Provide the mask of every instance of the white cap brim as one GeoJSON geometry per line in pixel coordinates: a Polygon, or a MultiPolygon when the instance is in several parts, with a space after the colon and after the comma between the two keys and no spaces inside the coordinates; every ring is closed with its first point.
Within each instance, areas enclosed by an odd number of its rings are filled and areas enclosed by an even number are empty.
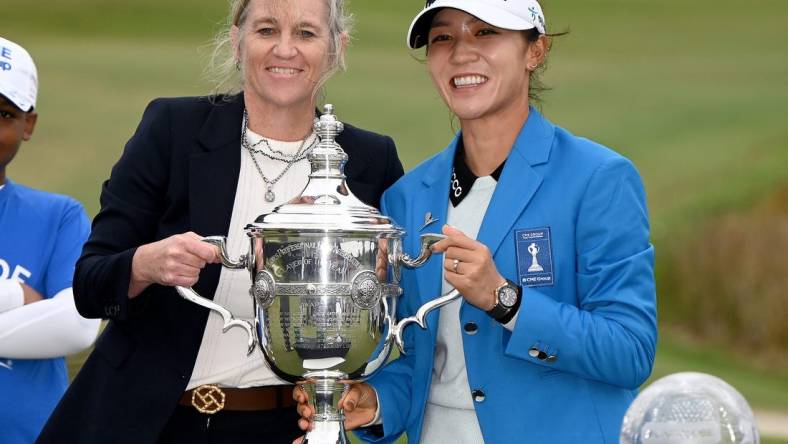
{"type": "Polygon", "coordinates": [[[35,103],[31,102],[29,99],[18,93],[16,88],[14,88],[14,85],[9,85],[5,84],[1,78],[0,80],[0,95],[12,102],[15,106],[21,110],[26,112],[31,110],[35,107],[35,103]]]}
{"type": "Polygon", "coordinates": [[[521,31],[536,28],[543,34],[547,33],[542,26],[524,19],[499,6],[477,0],[436,0],[433,4],[421,11],[412,22],[408,33],[407,44],[412,49],[417,49],[427,44],[427,38],[433,17],[439,9],[448,8],[458,9],[472,15],[485,22],[498,28],[521,31]]]}

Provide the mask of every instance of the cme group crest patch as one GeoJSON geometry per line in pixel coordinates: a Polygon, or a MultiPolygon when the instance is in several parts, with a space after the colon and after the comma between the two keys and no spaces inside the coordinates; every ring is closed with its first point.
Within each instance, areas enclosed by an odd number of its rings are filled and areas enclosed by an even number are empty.
{"type": "Polygon", "coordinates": [[[519,283],[524,286],[532,287],[539,286],[553,285],[554,281],[553,265],[551,247],[551,234],[549,226],[542,228],[515,230],[515,237],[519,283]]]}

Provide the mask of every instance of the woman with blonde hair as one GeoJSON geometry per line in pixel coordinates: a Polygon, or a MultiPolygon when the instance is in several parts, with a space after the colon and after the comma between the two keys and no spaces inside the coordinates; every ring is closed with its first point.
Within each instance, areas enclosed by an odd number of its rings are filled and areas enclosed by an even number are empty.
{"type": "MultiPolygon", "coordinates": [[[[227,235],[229,255],[238,257],[246,244],[243,226],[299,194],[307,182],[309,166],[305,156],[316,141],[312,128],[320,88],[331,74],[342,67],[350,20],[342,0],[239,0],[232,3],[231,24],[220,42],[229,43],[231,57],[219,66],[239,81],[239,93],[191,98],[153,100],[101,193],[101,208],[76,269],[74,285],[77,307],[84,316],[110,320],[92,353],[38,439],[38,443],[160,443],[289,442],[298,434],[290,390],[267,366],[259,350],[247,358],[244,333],[222,332],[221,318],[178,297],[173,286],[192,286],[247,320],[253,318],[247,273],[219,267],[216,249],[200,240],[205,235],[227,235]]],[[[383,191],[403,174],[392,139],[347,125],[338,140],[350,157],[345,171],[354,194],[376,207],[383,191]]]]}

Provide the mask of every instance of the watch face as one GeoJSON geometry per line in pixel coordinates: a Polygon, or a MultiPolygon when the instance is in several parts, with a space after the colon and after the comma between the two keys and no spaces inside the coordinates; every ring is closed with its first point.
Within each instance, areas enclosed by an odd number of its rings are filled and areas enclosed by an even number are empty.
{"type": "Polygon", "coordinates": [[[505,307],[509,308],[515,305],[517,298],[517,290],[510,286],[505,286],[499,290],[498,298],[500,303],[505,307]]]}

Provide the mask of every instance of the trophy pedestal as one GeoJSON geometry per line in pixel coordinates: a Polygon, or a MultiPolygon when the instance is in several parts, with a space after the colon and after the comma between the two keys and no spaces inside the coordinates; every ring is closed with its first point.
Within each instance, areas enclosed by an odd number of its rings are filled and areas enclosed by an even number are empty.
{"type": "Polygon", "coordinates": [[[350,440],[348,438],[342,421],[332,421],[330,422],[318,422],[314,423],[314,428],[307,433],[304,440],[303,444],[350,444],[350,440]]]}
{"type": "Polygon", "coordinates": [[[312,422],[312,428],[305,436],[304,444],[350,444],[344,425],[344,415],[337,405],[349,386],[342,381],[348,375],[339,375],[334,372],[315,372],[306,374],[307,380],[300,385],[306,391],[312,408],[315,413],[312,422]]]}

